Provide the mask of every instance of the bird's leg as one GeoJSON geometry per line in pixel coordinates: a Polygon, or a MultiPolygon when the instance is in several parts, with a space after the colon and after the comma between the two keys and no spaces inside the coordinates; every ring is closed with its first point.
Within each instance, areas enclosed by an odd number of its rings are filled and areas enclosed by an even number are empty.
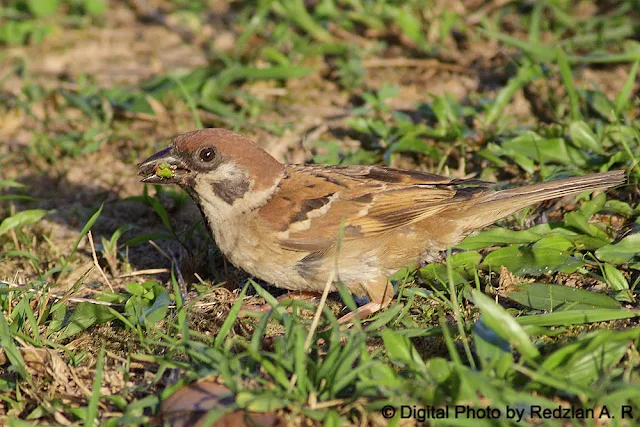
{"type": "MultiPolygon", "coordinates": [[[[303,291],[292,291],[275,298],[280,303],[287,300],[293,300],[306,301],[312,303],[317,303],[321,294],[320,293],[303,291]]],[[[273,308],[270,304],[264,303],[266,304],[259,305],[243,304],[239,313],[239,317],[247,317],[248,313],[251,312],[265,313],[269,311],[273,308]]]]}
{"type": "Polygon", "coordinates": [[[347,328],[353,325],[353,320],[356,315],[362,320],[387,307],[393,299],[394,295],[393,287],[386,277],[382,277],[377,282],[368,283],[365,287],[369,296],[370,302],[360,307],[356,311],[347,314],[338,319],[338,323],[342,324],[347,328]]]}

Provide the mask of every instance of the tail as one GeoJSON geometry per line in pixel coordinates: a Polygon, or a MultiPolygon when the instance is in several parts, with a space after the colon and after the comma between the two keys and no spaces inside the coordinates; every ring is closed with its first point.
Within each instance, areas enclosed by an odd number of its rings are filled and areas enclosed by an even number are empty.
{"type": "Polygon", "coordinates": [[[467,211],[468,222],[472,229],[483,227],[514,213],[532,204],[551,199],[579,193],[590,190],[606,189],[624,183],[626,179],[625,171],[619,170],[551,181],[517,188],[500,191],[481,196],[473,203],[467,211]]]}

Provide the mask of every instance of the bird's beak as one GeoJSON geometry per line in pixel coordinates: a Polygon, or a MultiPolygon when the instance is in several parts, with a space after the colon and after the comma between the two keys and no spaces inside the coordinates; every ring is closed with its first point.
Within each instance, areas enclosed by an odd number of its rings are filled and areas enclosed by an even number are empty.
{"type": "Polygon", "coordinates": [[[145,183],[168,184],[177,184],[181,183],[183,179],[189,172],[184,163],[173,151],[172,146],[156,153],[137,165],[139,169],[138,175],[142,176],[141,182],[145,183]]]}

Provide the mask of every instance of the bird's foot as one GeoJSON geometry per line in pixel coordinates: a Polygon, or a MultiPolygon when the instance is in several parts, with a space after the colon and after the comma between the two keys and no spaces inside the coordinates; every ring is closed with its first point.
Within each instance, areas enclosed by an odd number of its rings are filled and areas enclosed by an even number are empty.
{"type": "Polygon", "coordinates": [[[341,330],[347,329],[353,326],[356,315],[362,320],[363,320],[379,311],[383,308],[382,304],[374,302],[370,302],[360,307],[355,311],[349,313],[341,317],[338,322],[341,326],[341,330]]]}

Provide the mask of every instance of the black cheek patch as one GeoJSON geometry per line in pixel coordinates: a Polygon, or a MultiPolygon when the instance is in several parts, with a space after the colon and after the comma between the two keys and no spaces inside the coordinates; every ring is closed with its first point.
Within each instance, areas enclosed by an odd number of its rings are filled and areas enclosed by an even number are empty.
{"type": "Polygon", "coordinates": [[[221,199],[230,205],[231,205],[238,199],[242,198],[247,192],[249,189],[250,185],[249,180],[243,179],[241,180],[222,180],[212,185],[213,192],[221,199]]]}

